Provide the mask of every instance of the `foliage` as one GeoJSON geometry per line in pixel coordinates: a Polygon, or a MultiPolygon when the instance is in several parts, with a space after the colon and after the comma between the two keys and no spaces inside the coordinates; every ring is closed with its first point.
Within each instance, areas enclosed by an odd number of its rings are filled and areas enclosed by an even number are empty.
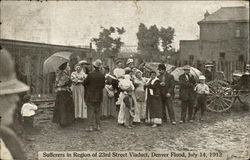
{"type": "Polygon", "coordinates": [[[160,31],[156,25],[153,25],[148,28],[147,28],[145,24],[141,23],[140,23],[138,31],[136,35],[137,35],[138,41],[138,50],[139,50],[143,53],[144,53],[148,56],[152,56],[152,54],[160,53],[159,47],[163,48],[163,52],[166,53],[172,49],[172,45],[171,44],[173,43],[175,30],[171,27],[166,28],[162,27],[161,27],[160,31]]]}
{"type": "Polygon", "coordinates": [[[123,43],[120,36],[125,33],[125,29],[122,27],[123,28],[115,27],[110,27],[109,29],[102,27],[101,26],[102,30],[99,34],[99,36],[98,38],[94,38],[93,40],[97,48],[97,51],[103,53],[108,56],[111,57],[115,57],[118,53],[119,52],[121,47],[123,43]],[[114,35],[117,35],[115,38],[114,35]]]}
{"type": "Polygon", "coordinates": [[[161,27],[160,32],[160,34],[159,34],[162,41],[162,47],[164,51],[164,52],[168,51],[172,49],[172,45],[171,45],[174,39],[174,35],[175,31],[174,28],[170,27],[167,28],[161,27]]]}

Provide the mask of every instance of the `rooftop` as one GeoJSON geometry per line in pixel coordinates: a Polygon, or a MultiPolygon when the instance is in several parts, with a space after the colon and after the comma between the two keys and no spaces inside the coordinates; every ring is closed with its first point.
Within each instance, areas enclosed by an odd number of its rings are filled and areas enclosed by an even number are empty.
{"type": "Polygon", "coordinates": [[[27,41],[18,40],[8,39],[0,39],[0,44],[2,45],[7,44],[16,45],[27,46],[42,47],[62,47],[81,50],[83,49],[84,50],[90,50],[88,46],[84,46],[84,48],[81,47],[83,46],[77,46],[79,47],[74,46],[62,45],[52,44],[42,43],[27,41]]]}
{"type": "Polygon", "coordinates": [[[215,12],[209,15],[202,20],[198,22],[198,24],[203,23],[223,22],[228,21],[236,21],[245,22],[249,22],[249,8],[248,8],[244,6],[238,6],[236,7],[223,7],[218,10],[215,12]]]}

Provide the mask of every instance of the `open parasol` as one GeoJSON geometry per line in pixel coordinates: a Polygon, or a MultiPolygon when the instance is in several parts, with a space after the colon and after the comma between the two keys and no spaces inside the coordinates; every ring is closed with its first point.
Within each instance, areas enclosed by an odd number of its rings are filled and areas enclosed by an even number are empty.
{"type": "Polygon", "coordinates": [[[90,63],[85,60],[82,60],[78,62],[78,64],[83,65],[90,65],[90,63]]]}
{"type": "Polygon", "coordinates": [[[60,65],[66,62],[69,62],[70,56],[74,53],[68,52],[58,52],[54,54],[49,57],[44,61],[43,68],[43,72],[44,74],[52,72],[56,72],[56,71],[60,65]]]}
{"type": "MultiPolygon", "coordinates": [[[[178,67],[171,72],[171,73],[174,77],[175,81],[179,81],[179,79],[180,75],[184,74],[184,68],[185,66],[181,67],[178,67]]],[[[192,67],[190,67],[190,72],[194,77],[196,80],[197,82],[199,78],[200,75],[201,77],[202,73],[202,72],[196,68],[192,67]]]]}
{"type": "MultiPolygon", "coordinates": [[[[146,70],[158,72],[158,65],[161,63],[157,62],[149,62],[145,63],[144,67],[146,70]]],[[[174,66],[169,64],[165,64],[166,68],[167,73],[168,72],[170,72],[176,67],[174,66]]]]}

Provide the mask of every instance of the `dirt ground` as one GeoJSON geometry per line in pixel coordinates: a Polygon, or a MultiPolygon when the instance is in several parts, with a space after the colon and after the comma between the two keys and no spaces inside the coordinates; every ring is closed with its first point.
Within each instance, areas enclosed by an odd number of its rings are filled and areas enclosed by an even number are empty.
{"type": "MultiPolygon", "coordinates": [[[[101,132],[86,132],[85,129],[87,125],[87,121],[77,122],[66,128],[61,128],[57,125],[51,122],[53,110],[51,109],[43,109],[39,111],[40,113],[36,116],[34,124],[35,126],[32,136],[36,140],[32,141],[24,141],[24,147],[29,159],[37,159],[37,155],[38,151],[195,151],[199,152],[203,151],[210,152],[222,153],[223,159],[248,159],[250,156],[250,112],[243,111],[239,106],[237,103],[229,112],[221,113],[214,113],[208,112],[203,122],[197,120],[193,123],[189,123],[173,125],[165,123],[160,127],[156,128],[152,128],[144,124],[140,124],[133,129],[127,129],[121,126],[118,126],[115,119],[109,118],[101,121],[101,132]]],[[[180,112],[179,104],[175,104],[175,109],[177,120],[179,120],[180,112]]]]}

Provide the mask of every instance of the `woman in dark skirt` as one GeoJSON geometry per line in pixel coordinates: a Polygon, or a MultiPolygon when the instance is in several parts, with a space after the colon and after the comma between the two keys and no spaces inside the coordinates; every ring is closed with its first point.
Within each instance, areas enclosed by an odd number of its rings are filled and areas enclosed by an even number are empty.
{"type": "Polygon", "coordinates": [[[150,74],[150,78],[148,82],[147,82],[145,86],[146,88],[146,110],[147,122],[152,124],[152,127],[157,127],[157,126],[162,124],[162,110],[160,88],[161,88],[160,81],[156,76],[156,72],[152,71],[150,74]]]}
{"type": "Polygon", "coordinates": [[[53,117],[53,122],[58,124],[63,127],[70,125],[74,120],[74,104],[71,91],[70,90],[71,81],[70,80],[70,74],[69,70],[68,63],[63,63],[59,68],[59,69],[56,74],[56,81],[55,86],[56,84],[56,90],[57,94],[56,96],[55,107],[53,117]]]}

